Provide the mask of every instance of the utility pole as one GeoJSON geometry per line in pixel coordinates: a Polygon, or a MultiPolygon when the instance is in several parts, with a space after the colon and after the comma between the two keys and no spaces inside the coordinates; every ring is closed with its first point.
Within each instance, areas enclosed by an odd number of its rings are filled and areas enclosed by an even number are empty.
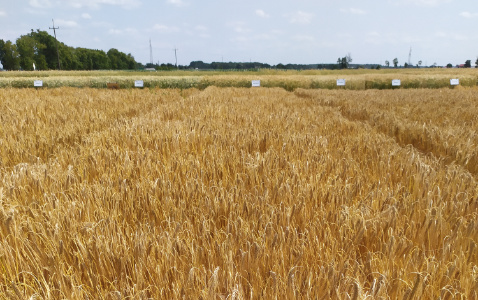
{"type": "Polygon", "coordinates": [[[49,29],[53,29],[54,30],[54,34],[56,42],[56,46],[58,62],[58,69],[61,70],[60,59],[58,47],[58,41],[56,35],[56,29],[59,29],[59,27],[55,27],[53,18],[52,21],[53,23],[53,27],[49,27],[49,29]]]}
{"type": "Polygon", "coordinates": [[[175,54],[176,66],[176,68],[178,68],[177,61],[177,50],[179,49],[175,48],[174,50],[175,54]]]}

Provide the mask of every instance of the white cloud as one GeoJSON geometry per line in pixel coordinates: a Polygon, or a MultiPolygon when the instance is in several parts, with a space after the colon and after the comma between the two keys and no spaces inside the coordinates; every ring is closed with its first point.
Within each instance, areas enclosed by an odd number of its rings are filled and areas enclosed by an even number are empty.
{"type": "Polygon", "coordinates": [[[272,40],[276,38],[273,35],[264,33],[263,34],[259,34],[255,36],[256,39],[261,40],[272,40]]]}
{"type": "Polygon", "coordinates": [[[167,2],[174,5],[180,7],[188,5],[182,0],[167,0],[167,2]]]}
{"type": "Polygon", "coordinates": [[[232,38],[231,37],[230,41],[238,43],[244,43],[249,41],[249,39],[243,36],[238,37],[232,38]]]}
{"type": "Polygon", "coordinates": [[[87,19],[92,19],[92,16],[91,15],[87,13],[83,13],[81,16],[82,18],[87,19]]]}
{"type": "Polygon", "coordinates": [[[472,39],[471,37],[458,32],[449,32],[439,31],[435,33],[434,36],[441,39],[445,39],[459,41],[467,41],[472,39]]]}
{"type": "Polygon", "coordinates": [[[256,15],[262,18],[268,18],[271,16],[265,12],[261,9],[257,9],[255,12],[256,15]]]}
{"type": "Polygon", "coordinates": [[[181,30],[177,27],[173,26],[169,26],[161,24],[156,24],[153,26],[153,30],[162,33],[171,33],[178,32],[181,30]]]}
{"type": "Polygon", "coordinates": [[[47,8],[52,6],[52,4],[50,0],[29,0],[29,5],[35,8],[47,8]]]}
{"type": "Polygon", "coordinates": [[[205,26],[201,25],[196,25],[194,29],[198,31],[206,31],[209,29],[205,26]]]}
{"type": "Polygon", "coordinates": [[[447,38],[448,36],[448,34],[446,32],[440,31],[435,33],[435,37],[442,38],[447,38]]]}
{"type": "Polygon", "coordinates": [[[288,15],[289,21],[290,23],[307,24],[311,23],[312,20],[314,16],[312,13],[302,12],[304,11],[299,11],[295,13],[294,14],[288,15]]]}
{"type": "Polygon", "coordinates": [[[6,12],[4,11],[0,11],[0,17],[4,17],[7,16],[6,12]]]}
{"type": "MultiPolygon", "coordinates": [[[[65,0],[65,2],[69,4],[75,8],[81,8],[85,7],[94,9],[98,9],[101,5],[104,5],[119,6],[123,8],[132,8],[137,7],[141,5],[141,1],[139,0],[65,0]]],[[[29,0],[32,1],[48,1],[49,3],[49,0],[29,0]]]]}
{"type": "Polygon", "coordinates": [[[63,27],[72,28],[78,27],[78,23],[74,21],[69,20],[65,20],[59,19],[55,21],[55,26],[59,26],[63,27]]]}
{"type": "Polygon", "coordinates": [[[233,29],[236,33],[240,33],[242,34],[251,32],[251,30],[245,26],[245,23],[241,22],[232,22],[226,25],[230,26],[229,27],[233,28],[233,29]]]}
{"type": "Polygon", "coordinates": [[[274,35],[275,34],[271,34],[263,33],[264,34],[259,34],[242,36],[238,36],[230,39],[230,41],[238,43],[242,43],[255,42],[253,43],[264,41],[271,41],[276,39],[274,35]]]}
{"type": "Polygon", "coordinates": [[[397,4],[404,4],[409,5],[407,4],[412,4],[420,6],[437,6],[443,4],[452,2],[454,0],[395,0],[394,3],[397,4]]]}
{"type": "Polygon", "coordinates": [[[442,4],[451,2],[453,0],[414,0],[416,1],[412,1],[419,4],[427,6],[434,6],[442,4]]]}
{"type": "Polygon", "coordinates": [[[250,29],[244,27],[239,25],[240,26],[235,26],[234,29],[235,32],[240,33],[247,33],[251,31],[250,29]]]}
{"type": "Polygon", "coordinates": [[[107,32],[110,34],[116,35],[120,35],[124,32],[122,30],[116,29],[111,29],[107,32]]]}
{"type": "Polygon", "coordinates": [[[461,16],[465,18],[473,18],[478,17],[478,13],[477,13],[464,12],[460,13],[460,17],[461,16]]]}
{"type": "Polygon", "coordinates": [[[457,41],[465,41],[470,40],[470,37],[467,36],[462,34],[457,34],[453,36],[453,39],[457,41]]]}
{"type": "Polygon", "coordinates": [[[111,29],[107,32],[114,35],[134,34],[138,33],[137,32],[137,30],[132,28],[127,28],[123,30],[119,29],[111,29]]]}
{"type": "Polygon", "coordinates": [[[340,11],[344,13],[348,13],[352,14],[361,15],[366,14],[366,11],[365,11],[361,9],[353,8],[350,8],[346,9],[340,9],[340,11]]]}
{"type": "Polygon", "coordinates": [[[304,42],[314,42],[315,40],[316,39],[312,36],[304,35],[296,35],[298,36],[294,36],[293,39],[297,41],[304,42]]]}
{"type": "Polygon", "coordinates": [[[370,44],[378,45],[382,44],[384,40],[379,32],[375,31],[371,31],[373,32],[368,32],[365,38],[365,41],[370,44]]]}

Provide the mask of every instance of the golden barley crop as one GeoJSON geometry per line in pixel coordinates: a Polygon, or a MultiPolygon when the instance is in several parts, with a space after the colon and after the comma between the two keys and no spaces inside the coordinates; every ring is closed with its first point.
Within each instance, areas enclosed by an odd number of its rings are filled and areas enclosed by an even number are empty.
{"type": "Polygon", "coordinates": [[[358,91],[298,90],[290,92],[280,88],[229,88],[209,87],[205,89],[128,89],[115,91],[85,88],[31,89],[0,89],[0,298],[5,299],[332,299],[476,299],[478,295],[478,197],[476,145],[478,95],[474,89],[358,91]]]}

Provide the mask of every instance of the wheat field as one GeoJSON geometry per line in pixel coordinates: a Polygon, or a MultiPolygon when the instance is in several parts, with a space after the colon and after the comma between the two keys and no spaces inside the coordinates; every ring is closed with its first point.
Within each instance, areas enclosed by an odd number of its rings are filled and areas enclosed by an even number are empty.
{"type": "Polygon", "coordinates": [[[478,76],[475,69],[460,69],[418,68],[416,69],[394,69],[372,70],[368,69],[340,70],[281,70],[259,69],[247,71],[194,71],[190,70],[153,72],[113,71],[37,71],[33,72],[23,71],[0,72],[0,88],[33,88],[34,80],[42,80],[43,86],[48,88],[75,87],[106,88],[108,83],[116,83],[122,88],[130,89],[134,87],[134,80],[143,80],[144,87],[150,88],[173,89],[185,89],[196,88],[202,90],[210,86],[221,87],[251,87],[251,80],[260,80],[263,87],[280,87],[290,91],[298,89],[337,89],[337,79],[346,79],[346,86],[338,89],[356,90],[381,89],[392,89],[392,79],[401,79],[401,89],[429,88],[433,89],[450,87],[450,79],[458,79],[460,86],[469,87],[478,87],[478,76]]]}
{"type": "Polygon", "coordinates": [[[478,163],[477,159],[478,95],[476,88],[387,90],[297,90],[290,92],[280,88],[238,88],[111,90],[63,87],[55,89],[0,89],[0,299],[478,299],[478,163]]]}

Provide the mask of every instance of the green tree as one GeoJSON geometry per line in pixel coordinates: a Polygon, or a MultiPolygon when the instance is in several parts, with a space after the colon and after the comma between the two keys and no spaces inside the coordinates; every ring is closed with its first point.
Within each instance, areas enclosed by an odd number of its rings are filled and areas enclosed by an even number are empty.
{"type": "Polygon", "coordinates": [[[47,47],[40,43],[36,40],[30,35],[24,35],[16,40],[17,49],[19,54],[20,62],[20,67],[24,70],[28,70],[30,71],[34,69],[33,65],[34,63],[37,69],[47,69],[46,61],[44,55],[40,52],[47,47]]]}
{"type": "Polygon", "coordinates": [[[394,67],[397,68],[398,64],[398,60],[399,59],[395,58],[393,60],[394,67]]]}
{"type": "Polygon", "coordinates": [[[74,51],[75,56],[78,62],[78,66],[77,69],[80,70],[92,70],[93,68],[93,64],[92,59],[91,59],[89,54],[90,50],[83,48],[76,48],[74,51]]]}
{"type": "Polygon", "coordinates": [[[189,68],[194,69],[209,69],[211,68],[210,64],[205,63],[202,61],[192,61],[189,66],[189,68]]]}
{"type": "Polygon", "coordinates": [[[124,53],[122,53],[116,49],[112,48],[107,53],[108,59],[109,57],[111,69],[116,70],[122,70],[127,69],[127,65],[124,55],[125,57],[124,53]]]}
{"type": "MultiPolygon", "coordinates": [[[[14,44],[0,40],[0,60],[5,69],[16,70],[21,68],[25,70],[33,70],[33,63],[40,70],[57,69],[58,65],[57,43],[54,37],[47,32],[38,30],[37,31],[31,30],[31,33],[19,37],[14,44]]],[[[58,41],[58,51],[61,65],[63,70],[82,70],[119,69],[137,69],[143,65],[137,63],[131,54],[126,54],[115,49],[110,49],[107,54],[101,50],[95,50],[83,48],[73,48],[58,41]]]]}
{"type": "Polygon", "coordinates": [[[59,44],[60,62],[62,69],[67,70],[79,70],[80,68],[80,63],[77,56],[75,54],[75,49],[72,47],[67,46],[61,43],[59,44]]]}
{"type": "Polygon", "coordinates": [[[454,66],[450,63],[449,63],[445,66],[448,68],[452,68],[454,66]]]}
{"type": "Polygon", "coordinates": [[[0,59],[4,69],[9,70],[17,70],[20,68],[20,64],[19,55],[17,50],[17,46],[10,41],[5,42],[2,40],[0,40],[0,59]]]}
{"type": "Polygon", "coordinates": [[[111,69],[110,61],[107,55],[104,51],[100,50],[94,50],[83,48],[77,48],[72,50],[72,52],[75,57],[75,62],[77,66],[77,69],[82,70],[102,70],[111,69]]]}
{"type": "Polygon", "coordinates": [[[126,54],[117,50],[118,49],[111,48],[107,53],[110,63],[112,69],[117,70],[128,70],[135,69],[136,65],[136,63],[134,59],[131,55],[132,54],[126,54]]]}
{"type": "MultiPolygon", "coordinates": [[[[3,59],[5,54],[4,51],[5,43],[3,39],[0,39],[0,64],[1,62],[3,66],[3,59]]],[[[4,66],[3,68],[5,68],[4,66]]]]}
{"type": "Polygon", "coordinates": [[[339,69],[347,69],[352,61],[352,58],[349,52],[347,55],[341,58],[339,57],[337,62],[339,69]]]}
{"type": "MultiPolygon", "coordinates": [[[[39,60],[43,61],[44,60],[47,66],[42,66],[41,69],[58,69],[58,58],[56,48],[56,43],[55,38],[48,33],[49,32],[37,30],[30,33],[30,36],[35,39],[37,43],[42,45],[38,52],[39,60]],[[41,55],[45,58],[40,58],[41,55]]],[[[60,43],[58,44],[60,54],[60,58],[62,58],[61,53],[62,46],[65,44],[60,43]]]]}
{"type": "Polygon", "coordinates": [[[339,57],[337,61],[337,64],[339,69],[343,69],[347,68],[347,66],[345,57],[339,57]]]}
{"type": "Polygon", "coordinates": [[[385,62],[386,67],[389,67],[390,65],[390,63],[387,59],[385,62]]]}
{"type": "Polygon", "coordinates": [[[466,60],[465,65],[464,67],[467,68],[471,68],[471,60],[466,60]]]}
{"type": "Polygon", "coordinates": [[[126,56],[127,64],[129,70],[132,70],[137,69],[137,63],[134,58],[131,54],[132,53],[128,53],[126,56]]]}
{"type": "Polygon", "coordinates": [[[104,70],[111,69],[111,67],[109,59],[106,53],[102,50],[89,50],[92,51],[93,70],[104,70]]]}

